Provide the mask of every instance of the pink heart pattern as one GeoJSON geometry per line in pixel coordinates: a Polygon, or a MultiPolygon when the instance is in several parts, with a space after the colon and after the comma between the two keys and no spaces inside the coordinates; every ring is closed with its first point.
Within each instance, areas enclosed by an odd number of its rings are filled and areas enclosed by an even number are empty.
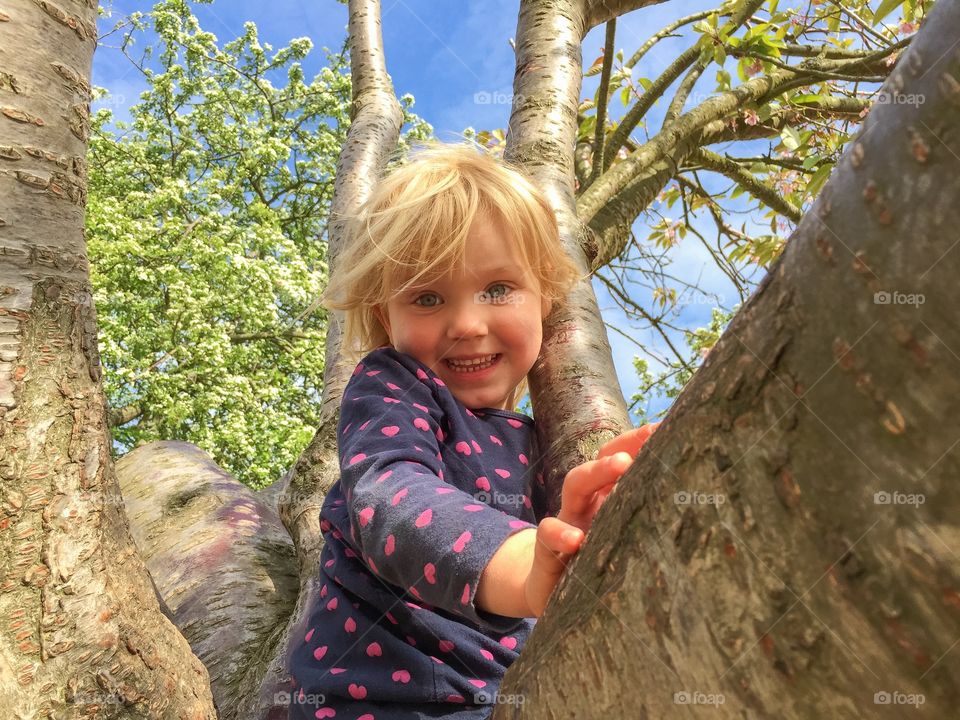
{"type": "MultiPolygon", "coordinates": [[[[315,711],[317,717],[375,720],[373,714],[333,703],[336,697],[377,703],[388,674],[394,688],[391,701],[408,686],[415,693],[425,681],[416,665],[405,662],[404,648],[423,656],[420,646],[436,643],[437,655],[461,659],[461,665],[450,663],[451,679],[459,675],[459,684],[435,689],[449,703],[469,703],[466,682],[476,689],[489,687],[492,677],[461,674],[462,661],[473,655],[476,667],[496,668],[507,650],[519,652],[532,624],[523,623],[497,642],[504,652],[481,646],[470,636],[448,631],[440,634],[434,619],[438,607],[457,607],[461,615],[475,622],[481,609],[471,602],[474,584],[454,581],[466,564],[488,548],[490,528],[505,527],[512,531],[536,526],[531,488],[544,483],[535,463],[532,422],[500,411],[474,412],[462,406],[435,372],[387,346],[370,353],[355,369],[341,401],[342,430],[338,438],[342,474],[321,510],[320,527],[326,541],[321,556],[320,616],[312,617],[303,637],[305,660],[317,665],[292,667],[294,677],[338,676],[336,690],[327,694],[327,703],[315,711]],[[377,605],[368,589],[387,581],[409,592],[403,602],[377,605]],[[522,503],[475,499],[480,491],[522,499],[522,503]],[[343,667],[328,668],[331,661],[343,667]]],[[[445,665],[439,657],[427,655],[438,665],[445,665]]]]}

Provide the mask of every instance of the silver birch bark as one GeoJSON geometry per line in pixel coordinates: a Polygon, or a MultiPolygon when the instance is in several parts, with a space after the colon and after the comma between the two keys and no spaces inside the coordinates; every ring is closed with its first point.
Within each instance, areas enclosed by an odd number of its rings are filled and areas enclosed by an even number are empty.
{"type": "Polygon", "coordinates": [[[4,553],[0,562],[0,609],[5,627],[0,645],[0,706],[7,717],[117,717],[214,718],[207,672],[174,625],[161,613],[155,589],[132,540],[110,456],[95,323],[83,234],[90,67],[96,40],[96,2],[11,1],[0,11],[0,487],[4,553]]]}

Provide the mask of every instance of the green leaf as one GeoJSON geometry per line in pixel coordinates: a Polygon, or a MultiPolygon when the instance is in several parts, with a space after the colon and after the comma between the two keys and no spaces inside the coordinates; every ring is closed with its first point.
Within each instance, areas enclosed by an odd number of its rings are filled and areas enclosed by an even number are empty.
{"type": "Polygon", "coordinates": [[[816,171],[807,184],[806,190],[808,195],[812,196],[817,194],[831,174],[834,165],[831,163],[822,166],[816,171]]]}
{"type": "Polygon", "coordinates": [[[591,115],[584,118],[578,129],[578,140],[584,140],[592,138],[596,124],[596,115],[591,115]]]}
{"type": "Polygon", "coordinates": [[[830,98],[832,96],[821,94],[799,94],[790,98],[790,102],[797,104],[817,104],[822,103],[830,98]]]}
{"type": "Polygon", "coordinates": [[[784,146],[793,151],[800,147],[802,143],[799,133],[793,126],[785,126],[781,132],[780,136],[784,146]]]}
{"type": "Polygon", "coordinates": [[[878,24],[885,17],[898,7],[904,3],[904,0],[883,0],[878,8],[873,15],[874,25],[878,24]]]}

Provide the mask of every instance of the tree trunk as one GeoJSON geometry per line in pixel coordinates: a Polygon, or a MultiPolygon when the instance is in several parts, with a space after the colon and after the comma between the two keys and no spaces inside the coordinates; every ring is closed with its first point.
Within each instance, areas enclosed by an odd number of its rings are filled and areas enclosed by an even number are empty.
{"type": "Polygon", "coordinates": [[[156,592],[131,539],[110,457],[88,269],[82,232],[90,68],[96,37],[94,0],[64,4],[13,0],[0,13],[0,262],[0,487],[4,535],[0,600],[6,630],[0,653],[0,705],[7,717],[128,717],[211,718],[215,716],[206,670],[179,632],[161,613],[156,592]]]}
{"type": "MultiPolygon", "coordinates": [[[[923,105],[880,105],[771,274],[728,330],[598,517],[589,538],[500,692],[501,699],[522,695],[523,704],[500,704],[494,717],[672,717],[721,700],[723,717],[900,717],[911,700],[943,717],[957,701],[958,562],[957,492],[944,482],[958,467],[950,413],[957,410],[960,331],[946,317],[960,260],[950,230],[958,225],[960,57],[950,42],[960,35],[959,4],[943,0],[888,84],[893,94],[922,94],[923,105]],[[926,295],[921,305],[879,304],[874,292],[926,295]],[[914,242],[896,241],[909,228],[914,242]]],[[[62,9],[48,2],[18,0],[0,15],[0,236],[5,260],[0,266],[0,485],[3,491],[5,634],[1,704],[17,716],[214,717],[207,672],[163,614],[131,539],[109,457],[82,229],[85,133],[94,14],[91,0],[62,9]],[[44,40],[31,42],[27,28],[44,28],[44,40]]],[[[139,449],[118,464],[137,541],[172,617],[209,670],[221,718],[285,717],[286,657],[316,596],[320,503],[338,473],[334,431],[345,375],[336,320],[329,330],[322,427],[284,482],[277,517],[268,496],[250,493],[184,443],[157,443],[139,449]]],[[[507,154],[535,176],[557,212],[566,248],[586,270],[591,239],[574,213],[572,152],[579,95],[582,38],[593,25],[649,3],[644,0],[530,0],[522,2],[517,35],[517,69],[507,154]]],[[[562,475],[628,423],[595,299],[587,283],[551,313],[530,387],[550,474],[542,492],[555,509],[562,475]]],[[[377,0],[352,0],[349,11],[355,114],[338,169],[335,213],[359,205],[397,140],[401,115],[385,68],[377,0]]],[[[331,223],[330,256],[334,272],[341,232],[331,223]]],[[[718,120],[702,129],[719,138],[726,127],[718,120]]]]}
{"type": "Polygon", "coordinates": [[[902,718],[919,706],[928,717],[951,717],[960,699],[960,561],[960,509],[957,417],[960,413],[960,327],[953,317],[959,304],[960,249],[956,248],[960,189],[960,3],[944,1],[937,6],[885,85],[888,97],[917,99],[878,105],[774,268],[736,318],[597,517],[591,533],[500,690],[504,703],[521,696],[523,704],[499,706],[493,718],[697,717],[704,704],[724,717],[833,718],[902,718]]]}
{"type": "Polygon", "coordinates": [[[239,717],[235,703],[265,672],[297,598],[299,587],[293,544],[274,508],[218,467],[207,454],[186,442],[155,442],[137,448],[117,462],[117,474],[136,545],[166,605],[165,612],[181,631],[210,674],[211,689],[220,718],[239,717]]]}

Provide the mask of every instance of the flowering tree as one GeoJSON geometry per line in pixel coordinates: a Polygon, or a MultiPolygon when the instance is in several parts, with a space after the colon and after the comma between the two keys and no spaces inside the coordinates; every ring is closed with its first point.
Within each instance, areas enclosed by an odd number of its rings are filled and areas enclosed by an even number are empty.
{"type": "MultiPolygon", "coordinates": [[[[924,704],[940,717],[955,705],[958,667],[949,654],[956,637],[956,495],[950,482],[957,432],[941,419],[957,414],[957,326],[950,318],[960,254],[952,252],[960,165],[956,106],[960,91],[960,5],[943,0],[933,10],[884,85],[886,96],[916,98],[875,107],[767,275],[716,344],[636,463],[607,501],[501,692],[525,701],[508,709],[513,717],[575,717],[692,714],[692,705],[722,702],[729,713],[790,717],[899,717],[904,703],[924,704]]],[[[328,326],[318,431],[283,483],[278,518],[270,494],[255,494],[185,443],[151,443],[111,463],[82,227],[93,7],[21,2],[0,14],[0,47],[21,49],[4,57],[0,213],[4,234],[0,462],[6,535],[3,588],[8,619],[3,704],[19,715],[191,716],[220,717],[283,716],[287,648],[303,636],[305,612],[317,596],[318,506],[336,475],[336,408],[351,367],[340,359],[336,323],[328,326]],[[45,28],[51,37],[32,43],[27,28],[45,28]]],[[[736,121],[746,103],[778,98],[836,75],[880,78],[895,47],[785,55],[688,108],[678,100],[671,121],[645,141],[620,140],[602,117],[587,150],[582,142],[580,45],[586,32],[646,3],[530,0],[519,9],[514,108],[503,154],[526,167],[554,204],[567,250],[585,268],[600,268],[623,252],[633,220],[676,178],[679,193],[700,194],[681,171],[691,163],[728,168],[704,149],[728,139],[783,137],[785,119],[830,111],[827,97],[763,118],[762,107],[736,121]]],[[[592,290],[585,284],[560,304],[546,321],[544,350],[530,383],[547,471],[546,498],[555,503],[564,471],[629,424],[592,290]],[[572,381],[578,391],[554,391],[572,381]]],[[[397,142],[404,115],[391,87],[380,45],[378,2],[357,0],[349,8],[354,114],[336,172],[332,218],[356,206],[397,142]]],[[[747,0],[728,9],[730,28],[747,28],[760,5],[747,0]]],[[[676,78],[689,91],[709,60],[702,47],[676,78]]],[[[336,222],[329,225],[328,262],[334,273],[342,235],[336,222]]],[[[717,29],[713,61],[741,36],[717,29]]],[[[740,171],[730,171],[753,197],[765,192],[740,171]]]]}

